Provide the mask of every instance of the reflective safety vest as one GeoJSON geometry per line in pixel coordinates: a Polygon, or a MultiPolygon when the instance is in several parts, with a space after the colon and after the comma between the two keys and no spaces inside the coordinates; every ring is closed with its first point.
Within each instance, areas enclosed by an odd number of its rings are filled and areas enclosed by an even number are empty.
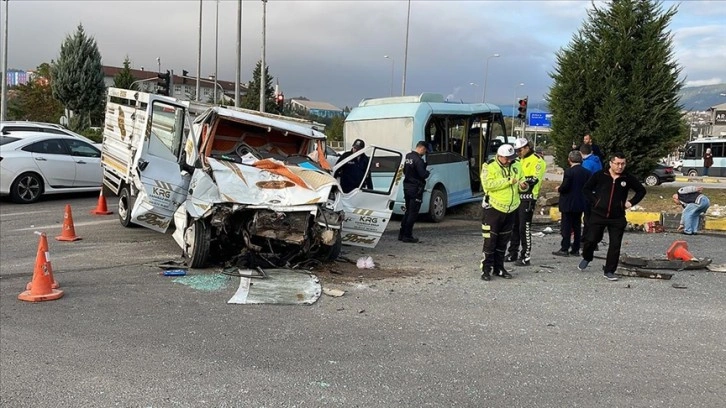
{"type": "Polygon", "coordinates": [[[523,177],[530,187],[527,190],[520,193],[520,200],[537,200],[546,169],[546,163],[544,159],[532,151],[528,155],[520,159],[523,177]]]}
{"type": "Polygon", "coordinates": [[[524,180],[519,161],[514,161],[508,166],[503,166],[496,157],[483,165],[480,176],[481,184],[485,195],[482,206],[486,208],[490,206],[504,213],[511,213],[518,209],[520,202],[520,190],[519,183],[524,180]],[[512,177],[517,181],[512,185],[512,177]]]}

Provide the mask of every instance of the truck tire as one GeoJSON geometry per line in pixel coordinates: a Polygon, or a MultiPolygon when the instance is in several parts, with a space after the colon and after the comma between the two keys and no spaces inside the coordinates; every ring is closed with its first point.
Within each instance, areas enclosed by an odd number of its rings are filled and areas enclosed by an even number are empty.
{"type": "Polygon", "coordinates": [[[137,225],[131,222],[131,212],[133,207],[134,201],[133,197],[131,195],[129,186],[125,186],[119,191],[118,212],[119,220],[121,225],[127,228],[131,228],[137,225]]]}
{"type": "Polygon", "coordinates": [[[429,208],[429,217],[432,222],[437,223],[441,222],[444,218],[446,213],[447,205],[447,199],[445,194],[443,190],[439,187],[433,189],[431,194],[429,208]]]}
{"type": "Polygon", "coordinates": [[[340,255],[342,251],[342,238],[341,233],[339,230],[335,242],[332,246],[325,246],[328,250],[327,260],[331,261],[335,261],[340,255]]]}
{"type": "Polygon", "coordinates": [[[211,240],[211,228],[206,221],[201,219],[194,221],[193,219],[184,232],[184,240],[185,248],[184,255],[188,266],[192,268],[201,268],[206,265],[210,250],[211,240]]]}
{"type": "Polygon", "coordinates": [[[690,177],[694,177],[698,176],[698,171],[695,169],[690,169],[687,173],[688,176],[690,177]]]}

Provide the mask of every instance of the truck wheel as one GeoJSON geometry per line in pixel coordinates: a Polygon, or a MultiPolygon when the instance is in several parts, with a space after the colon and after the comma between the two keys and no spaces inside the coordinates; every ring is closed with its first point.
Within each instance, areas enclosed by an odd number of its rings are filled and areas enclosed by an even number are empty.
{"type": "Polygon", "coordinates": [[[342,237],[340,231],[338,231],[335,243],[331,246],[324,246],[328,251],[327,260],[333,261],[337,259],[340,255],[342,250],[342,237]]]}
{"type": "Polygon", "coordinates": [[[447,201],[446,196],[440,188],[436,188],[432,191],[431,195],[429,207],[429,217],[433,223],[438,223],[443,220],[446,213],[447,205],[447,201]]]}
{"type": "Polygon", "coordinates": [[[136,226],[137,225],[131,222],[131,213],[133,206],[134,200],[130,193],[130,189],[128,186],[124,186],[119,192],[118,211],[119,220],[122,226],[129,228],[136,226]]]}
{"type": "Polygon", "coordinates": [[[197,220],[191,222],[185,231],[184,236],[185,249],[184,253],[188,266],[192,268],[201,268],[205,266],[210,252],[211,236],[211,230],[209,225],[203,220],[197,220]]]}
{"type": "Polygon", "coordinates": [[[697,170],[693,169],[690,169],[687,174],[690,177],[694,177],[698,176],[698,174],[697,170]]]}

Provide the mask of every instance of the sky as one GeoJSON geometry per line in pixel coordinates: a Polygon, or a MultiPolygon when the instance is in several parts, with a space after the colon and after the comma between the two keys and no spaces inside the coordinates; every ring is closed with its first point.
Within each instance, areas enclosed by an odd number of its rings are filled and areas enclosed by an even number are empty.
{"type": "MultiPolygon", "coordinates": [[[[557,51],[568,46],[574,34],[581,28],[593,3],[589,1],[459,1],[411,0],[407,53],[406,43],[408,0],[291,1],[267,0],[266,15],[266,64],[287,98],[302,96],[314,101],[329,102],[341,108],[356,106],[362,99],[402,94],[404,58],[407,54],[405,93],[409,96],[425,92],[437,92],[452,100],[481,101],[486,87],[486,102],[505,105],[527,95],[530,107],[537,108],[549,90],[557,51]]],[[[7,3],[0,1],[3,25],[8,5],[8,68],[32,70],[42,63],[57,59],[64,39],[75,32],[79,23],[97,43],[104,65],[120,66],[128,55],[133,68],[151,70],[160,70],[189,71],[189,76],[197,76],[200,0],[171,1],[115,1],[11,0],[7,3]]],[[[674,57],[681,66],[685,87],[726,83],[726,1],[662,1],[663,9],[677,4],[679,9],[669,28],[673,35],[674,57]]],[[[237,0],[202,0],[202,78],[215,74],[215,55],[219,79],[234,81],[237,68],[237,0]]],[[[262,53],[262,0],[244,0],[242,5],[241,80],[246,83],[262,53]]]]}

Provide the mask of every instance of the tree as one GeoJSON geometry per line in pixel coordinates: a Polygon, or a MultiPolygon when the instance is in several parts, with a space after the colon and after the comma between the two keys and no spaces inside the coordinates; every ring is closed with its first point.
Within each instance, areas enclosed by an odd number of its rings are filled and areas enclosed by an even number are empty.
{"type": "Polygon", "coordinates": [[[59,101],[53,98],[51,87],[50,65],[46,62],[37,67],[32,79],[25,84],[17,86],[12,93],[14,96],[9,100],[8,109],[8,118],[11,120],[26,120],[43,122],[58,123],[60,118],[63,113],[63,106],[59,101]]]}
{"type": "Polygon", "coordinates": [[[138,90],[137,85],[133,84],[137,79],[132,75],[130,67],[131,61],[127,55],[123,63],[123,68],[114,78],[114,87],[124,89],[138,90]]]}
{"type": "Polygon", "coordinates": [[[60,55],[58,59],[51,69],[53,96],[61,102],[70,113],[69,124],[70,129],[81,131],[90,125],[92,111],[93,112],[103,108],[105,90],[104,77],[102,70],[101,57],[95,39],[86,36],[80,23],[74,36],[68,35],[61,46],[60,55]]]}
{"type": "MultiPolygon", "coordinates": [[[[261,66],[261,61],[258,62],[253,72],[253,79],[247,83],[247,92],[241,103],[243,108],[259,111],[260,99],[260,88],[261,66]]],[[[269,74],[269,66],[265,66],[265,112],[277,112],[278,109],[276,105],[274,97],[273,78],[269,74]]]]}
{"type": "Polygon", "coordinates": [[[682,129],[678,94],[683,84],[678,79],[681,69],[673,59],[672,35],[667,30],[668,24],[677,11],[676,5],[663,12],[660,1],[642,0],[614,0],[600,9],[594,4],[588,14],[588,19],[573,38],[568,48],[558,51],[555,71],[549,75],[555,80],[549,93],[548,102],[552,115],[552,139],[556,146],[556,163],[564,167],[572,142],[581,143],[583,134],[589,131],[597,143],[608,153],[622,151],[628,158],[630,172],[642,176],[651,171],[659,159],[673,150],[678,143],[682,129]]]}
{"type": "Polygon", "coordinates": [[[329,140],[339,141],[343,141],[343,130],[345,117],[341,115],[342,116],[334,116],[326,126],[325,132],[329,140]]]}

